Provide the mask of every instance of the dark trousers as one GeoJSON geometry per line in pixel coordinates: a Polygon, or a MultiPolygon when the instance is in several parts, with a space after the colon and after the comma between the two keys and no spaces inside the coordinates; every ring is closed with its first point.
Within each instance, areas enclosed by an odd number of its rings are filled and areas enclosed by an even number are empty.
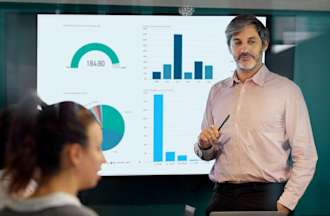
{"type": "Polygon", "coordinates": [[[277,211],[277,201],[283,192],[284,190],[285,183],[259,183],[243,183],[239,184],[225,183],[216,183],[214,189],[212,197],[206,211],[206,215],[208,216],[210,212],[215,211],[277,211]]]}

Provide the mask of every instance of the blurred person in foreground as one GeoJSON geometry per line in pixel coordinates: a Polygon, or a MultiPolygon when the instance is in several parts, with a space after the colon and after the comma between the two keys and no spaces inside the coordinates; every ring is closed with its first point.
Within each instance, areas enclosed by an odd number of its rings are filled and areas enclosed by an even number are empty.
{"type": "Polygon", "coordinates": [[[45,216],[59,215],[64,216],[68,215],[83,216],[94,216],[98,214],[81,204],[77,197],[78,191],[90,188],[95,187],[100,177],[97,174],[101,165],[105,160],[101,150],[102,136],[101,128],[91,112],[79,104],[72,102],[63,102],[51,105],[47,105],[40,100],[37,96],[32,96],[18,105],[12,124],[6,158],[6,164],[4,173],[4,177],[10,179],[8,186],[8,194],[14,194],[28,186],[30,179],[35,179],[38,185],[35,191],[29,198],[23,199],[13,199],[8,202],[5,207],[0,213],[1,216],[32,216],[36,215],[45,216]]]}

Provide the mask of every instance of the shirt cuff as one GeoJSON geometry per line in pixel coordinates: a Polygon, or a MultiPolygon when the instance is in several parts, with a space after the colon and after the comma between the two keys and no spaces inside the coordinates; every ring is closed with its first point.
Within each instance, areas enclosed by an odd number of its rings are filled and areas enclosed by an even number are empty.
{"type": "Polygon", "coordinates": [[[195,145],[195,151],[196,153],[201,159],[206,160],[211,160],[215,158],[213,158],[214,154],[214,146],[211,147],[211,148],[204,150],[201,149],[198,142],[195,145]]]}
{"type": "Polygon", "coordinates": [[[280,198],[279,198],[278,202],[284,206],[292,211],[296,206],[299,200],[299,197],[294,194],[293,194],[289,192],[284,191],[280,198]]]}

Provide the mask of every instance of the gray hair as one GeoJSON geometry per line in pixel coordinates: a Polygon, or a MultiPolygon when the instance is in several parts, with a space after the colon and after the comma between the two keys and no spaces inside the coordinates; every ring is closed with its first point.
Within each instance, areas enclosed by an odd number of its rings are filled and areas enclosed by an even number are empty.
{"type": "Polygon", "coordinates": [[[261,39],[263,45],[264,45],[269,42],[270,38],[268,29],[264,26],[262,22],[259,20],[253,15],[238,15],[229,23],[227,27],[225,32],[227,40],[227,45],[230,46],[230,41],[233,35],[234,35],[242,31],[244,27],[248,26],[249,25],[254,25],[258,34],[261,39]]]}

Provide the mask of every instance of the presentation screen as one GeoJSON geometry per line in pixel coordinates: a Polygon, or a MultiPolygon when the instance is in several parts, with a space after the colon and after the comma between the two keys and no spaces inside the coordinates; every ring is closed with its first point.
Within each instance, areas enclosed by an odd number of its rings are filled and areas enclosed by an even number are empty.
{"type": "MultiPolygon", "coordinates": [[[[38,15],[37,76],[37,92],[44,101],[50,104],[62,101],[76,101],[92,111],[102,127],[103,133],[102,150],[107,162],[101,168],[100,175],[111,176],[136,175],[167,175],[208,174],[213,162],[202,161],[195,155],[193,147],[198,138],[209,89],[213,84],[232,75],[235,65],[227,46],[224,32],[227,25],[233,17],[227,16],[166,16],[114,15],[38,15]]],[[[265,17],[260,19],[265,24],[265,17]]]]}

